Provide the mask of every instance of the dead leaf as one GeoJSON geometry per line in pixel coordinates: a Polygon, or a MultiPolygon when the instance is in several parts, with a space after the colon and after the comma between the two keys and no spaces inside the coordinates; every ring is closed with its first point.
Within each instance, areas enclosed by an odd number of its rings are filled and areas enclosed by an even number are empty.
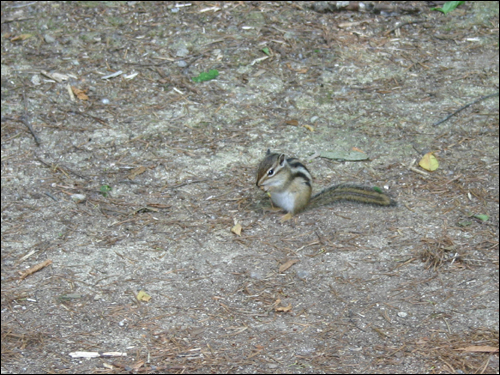
{"type": "Polygon", "coordinates": [[[78,99],[83,100],[88,100],[89,98],[86,94],[86,89],[85,91],[72,86],[71,85],[72,92],[76,95],[78,99]]]}
{"type": "Polygon", "coordinates": [[[231,231],[239,236],[241,236],[242,227],[239,223],[237,224],[231,228],[231,231]]]}
{"type": "Polygon", "coordinates": [[[11,39],[11,42],[18,41],[20,40],[23,41],[33,36],[31,35],[33,34],[21,34],[17,36],[16,36],[11,39]]]}
{"type": "Polygon", "coordinates": [[[309,68],[296,69],[292,67],[290,63],[288,63],[286,64],[289,69],[300,74],[304,74],[307,73],[308,69],[309,68]]]}
{"type": "Polygon", "coordinates": [[[291,120],[286,120],[285,123],[287,125],[298,126],[299,122],[297,120],[293,119],[291,120]]]}
{"type": "Polygon", "coordinates": [[[143,173],[147,170],[147,168],[143,166],[141,166],[132,170],[128,176],[129,179],[131,180],[135,179],[136,176],[143,173]]]}
{"type": "Polygon", "coordinates": [[[279,267],[279,273],[281,273],[285,271],[289,268],[294,264],[300,261],[297,259],[291,259],[293,260],[289,260],[283,264],[279,267]]]}
{"type": "Polygon", "coordinates": [[[285,307],[281,306],[275,308],[275,311],[278,312],[288,312],[292,310],[292,306],[290,303],[289,305],[285,307]]]}
{"type": "Polygon", "coordinates": [[[137,371],[143,366],[145,362],[143,360],[139,360],[141,361],[138,361],[134,364],[131,366],[135,371],[137,371]]]}
{"type": "Polygon", "coordinates": [[[314,127],[313,127],[309,125],[301,125],[304,127],[309,130],[309,131],[314,132],[314,127]]]}

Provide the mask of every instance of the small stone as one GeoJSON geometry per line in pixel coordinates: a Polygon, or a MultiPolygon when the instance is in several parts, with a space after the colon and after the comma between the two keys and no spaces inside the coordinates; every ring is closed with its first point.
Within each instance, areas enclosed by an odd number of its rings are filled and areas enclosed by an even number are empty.
{"type": "Polygon", "coordinates": [[[181,57],[187,56],[189,53],[188,49],[183,47],[181,48],[179,48],[176,53],[176,56],[181,57]]]}
{"type": "Polygon", "coordinates": [[[34,75],[33,75],[31,79],[31,83],[35,86],[36,86],[40,85],[41,81],[40,76],[36,74],[34,75]]]}
{"type": "Polygon", "coordinates": [[[408,315],[407,313],[403,312],[398,312],[398,313],[397,315],[402,318],[406,318],[408,315]]]}
{"type": "Polygon", "coordinates": [[[250,277],[254,279],[260,280],[263,279],[262,275],[261,273],[256,271],[252,271],[251,273],[250,271],[250,277]]]}
{"type": "Polygon", "coordinates": [[[73,194],[71,197],[72,200],[76,203],[81,203],[85,201],[86,197],[85,195],[81,194],[73,194]]]}
{"type": "Polygon", "coordinates": [[[297,276],[301,279],[307,279],[311,277],[311,273],[309,271],[305,270],[299,270],[301,269],[297,270],[297,276]]]}
{"type": "Polygon", "coordinates": [[[51,44],[55,42],[57,40],[54,37],[48,34],[45,34],[44,37],[45,42],[49,44],[51,44]]]}

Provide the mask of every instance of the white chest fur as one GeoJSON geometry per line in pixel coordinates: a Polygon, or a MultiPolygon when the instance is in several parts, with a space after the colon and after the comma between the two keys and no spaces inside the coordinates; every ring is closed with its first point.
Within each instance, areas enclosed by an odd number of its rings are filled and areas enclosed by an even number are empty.
{"type": "Polygon", "coordinates": [[[283,192],[272,192],[271,195],[271,199],[274,204],[288,212],[294,212],[295,198],[295,196],[290,192],[285,191],[283,192]]]}

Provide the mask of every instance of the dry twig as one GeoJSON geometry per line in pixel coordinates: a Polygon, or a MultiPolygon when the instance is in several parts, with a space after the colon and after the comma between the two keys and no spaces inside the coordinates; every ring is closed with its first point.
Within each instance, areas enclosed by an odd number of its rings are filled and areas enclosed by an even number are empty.
{"type": "Polygon", "coordinates": [[[489,98],[494,96],[498,96],[499,94],[499,92],[495,92],[497,93],[490,94],[482,97],[472,102],[465,105],[449,115],[445,118],[444,119],[433,124],[433,126],[437,126],[446,121],[453,116],[472,105],[477,103],[481,101],[489,98]]]}
{"type": "Polygon", "coordinates": [[[24,113],[20,120],[29,130],[33,136],[37,146],[40,146],[40,142],[31,125],[29,119],[27,105],[27,101],[25,93],[23,90],[24,113]]]}
{"type": "Polygon", "coordinates": [[[22,280],[28,276],[34,273],[51,264],[52,264],[52,260],[47,260],[45,261],[40,263],[30,268],[21,274],[23,275],[20,276],[20,280],[22,280]]]}
{"type": "Polygon", "coordinates": [[[394,27],[386,32],[385,31],[385,35],[389,35],[390,34],[396,30],[403,27],[404,26],[411,24],[426,22],[425,20],[412,20],[414,21],[409,21],[399,24],[398,24],[394,27]]]}

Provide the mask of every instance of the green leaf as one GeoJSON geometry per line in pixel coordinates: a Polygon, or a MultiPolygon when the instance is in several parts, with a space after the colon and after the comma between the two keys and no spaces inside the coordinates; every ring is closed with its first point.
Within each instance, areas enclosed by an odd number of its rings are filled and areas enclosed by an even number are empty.
{"type": "Polygon", "coordinates": [[[266,47],[262,49],[262,53],[263,52],[267,55],[269,56],[270,54],[270,52],[268,48],[266,47]]]}
{"type": "Polygon", "coordinates": [[[474,215],[474,217],[482,221],[487,221],[489,218],[489,216],[485,214],[480,214],[478,215],[474,215]]]}
{"type": "Polygon", "coordinates": [[[379,193],[383,193],[381,189],[380,188],[375,186],[375,187],[372,188],[373,190],[379,193]]]}
{"type": "Polygon", "coordinates": [[[109,192],[113,189],[108,185],[102,185],[100,188],[100,193],[105,197],[106,197],[108,192],[109,192]]]}
{"type": "Polygon", "coordinates": [[[460,5],[464,4],[466,2],[464,1],[449,1],[444,4],[442,8],[431,8],[431,10],[435,10],[443,12],[445,14],[449,13],[460,5]]]}
{"type": "Polygon", "coordinates": [[[195,82],[201,82],[211,80],[215,78],[219,75],[219,72],[217,70],[213,69],[208,72],[204,72],[200,73],[197,77],[194,77],[191,79],[195,82]]]}

